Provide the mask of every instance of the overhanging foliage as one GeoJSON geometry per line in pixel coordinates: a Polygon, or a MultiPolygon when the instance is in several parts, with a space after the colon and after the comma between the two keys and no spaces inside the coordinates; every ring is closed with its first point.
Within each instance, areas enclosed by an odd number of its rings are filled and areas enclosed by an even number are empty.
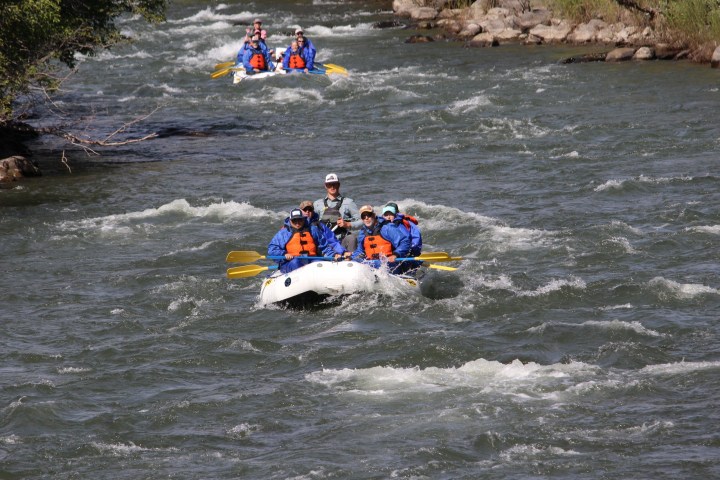
{"type": "Polygon", "coordinates": [[[33,84],[50,90],[58,85],[57,67],[63,64],[71,68],[75,66],[75,53],[93,55],[97,49],[109,46],[123,39],[113,21],[123,13],[139,14],[150,22],[163,21],[167,0],[0,0],[0,124],[13,120],[13,101],[20,95],[27,92],[33,84]]]}

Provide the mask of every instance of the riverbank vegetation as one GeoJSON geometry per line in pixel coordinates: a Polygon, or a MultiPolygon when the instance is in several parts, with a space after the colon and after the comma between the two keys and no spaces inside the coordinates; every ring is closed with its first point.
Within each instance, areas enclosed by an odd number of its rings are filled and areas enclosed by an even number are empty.
{"type": "Polygon", "coordinates": [[[652,28],[664,36],[666,41],[692,49],[697,49],[708,43],[720,43],[720,3],[716,0],[547,0],[549,5],[559,16],[564,17],[576,23],[583,23],[598,18],[608,21],[630,21],[639,26],[652,28]]]}
{"type": "Polygon", "coordinates": [[[57,91],[76,65],[78,54],[93,55],[97,51],[126,40],[115,24],[115,19],[124,14],[139,15],[151,22],[163,21],[167,0],[101,0],[87,1],[65,0],[5,0],[0,3],[0,131],[9,145],[13,130],[23,129],[26,135],[29,127],[22,124],[37,103],[47,101],[51,93],[57,91]]]}

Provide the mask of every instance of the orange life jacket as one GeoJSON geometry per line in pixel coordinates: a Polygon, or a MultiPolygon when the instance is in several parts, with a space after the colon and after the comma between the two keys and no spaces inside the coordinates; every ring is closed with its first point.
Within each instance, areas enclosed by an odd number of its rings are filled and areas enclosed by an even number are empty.
{"type": "Polygon", "coordinates": [[[289,64],[289,68],[298,69],[303,69],[306,67],[306,63],[298,51],[297,53],[290,52],[289,64]]]}
{"type": "Polygon", "coordinates": [[[293,233],[285,248],[287,253],[297,256],[298,255],[317,256],[317,245],[311,233],[310,227],[306,226],[298,230],[294,229],[289,230],[293,233]]]}
{"type": "Polygon", "coordinates": [[[267,68],[265,57],[262,53],[255,53],[249,60],[250,65],[254,68],[261,70],[266,70],[267,68]]]}
{"type": "Polygon", "coordinates": [[[387,257],[393,255],[393,248],[392,243],[380,235],[381,225],[377,224],[370,233],[366,230],[366,235],[364,239],[363,245],[367,259],[378,259],[382,256],[387,257]]]}

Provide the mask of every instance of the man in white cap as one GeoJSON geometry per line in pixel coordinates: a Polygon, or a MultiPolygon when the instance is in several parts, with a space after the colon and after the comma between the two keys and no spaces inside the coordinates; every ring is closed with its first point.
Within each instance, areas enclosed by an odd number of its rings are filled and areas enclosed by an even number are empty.
{"type": "Polygon", "coordinates": [[[320,217],[321,221],[327,224],[345,249],[352,252],[357,248],[357,234],[350,229],[357,229],[362,225],[358,208],[352,199],[345,197],[340,194],[340,181],[338,176],[334,173],[330,173],[325,178],[324,184],[327,192],[326,196],[315,201],[314,205],[314,209],[320,217]]]}

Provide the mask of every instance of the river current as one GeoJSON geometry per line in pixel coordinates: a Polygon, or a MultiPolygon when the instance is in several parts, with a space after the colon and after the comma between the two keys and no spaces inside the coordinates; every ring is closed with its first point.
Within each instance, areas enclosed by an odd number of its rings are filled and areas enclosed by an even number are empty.
{"type": "Polygon", "coordinates": [[[214,3],[186,0],[172,3],[166,23],[152,27],[136,19],[123,19],[121,28],[136,41],[83,60],[54,106],[69,118],[82,118],[83,131],[100,137],[159,108],[119,137],[160,132],[160,139],[100,151],[101,157],[68,148],[69,170],[61,164],[62,147],[46,138],[31,145],[47,168],[46,175],[0,190],[0,240],[3,246],[0,340],[0,479],[42,479],[328,479],[720,478],[720,280],[719,71],[685,62],[560,64],[560,60],[598,47],[526,46],[468,49],[451,42],[404,44],[414,30],[372,28],[374,22],[393,19],[388,2],[315,0],[214,3]],[[429,270],[421,298],[357,294],[330,308],[299,312],[256,306],[262,275],[237,281],[224,278],[228,250],[264,250],[291,207],[323,196],[323,178],[332,171],[340,176],[343,192],[359,205],[392,202],[419,218],[426,249],[464,257],[456,272],[429,270]],[[292,76],[232,84],[230,77],[210,79],[215,64],[234,59],[247,23],[261,16],[271,47],[285,47],[297,25],[316,43],[318,60],[347,67],[350,76],[292,76]]]}

